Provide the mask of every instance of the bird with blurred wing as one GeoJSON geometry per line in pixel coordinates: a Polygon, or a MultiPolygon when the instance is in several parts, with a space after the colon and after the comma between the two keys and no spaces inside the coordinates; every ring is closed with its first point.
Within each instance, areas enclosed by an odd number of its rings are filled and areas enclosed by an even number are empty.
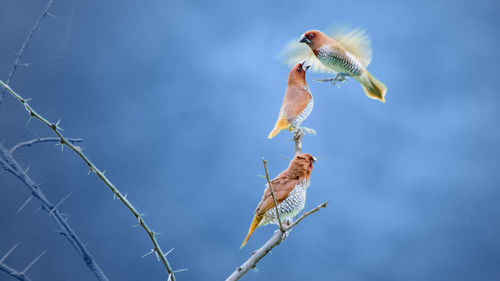
{"type": "Polygon", "coordinates": [[[355,29],[351,31],[344,29],[338,29],[328,36],[319,30],[311,30],[304,33],[301,37],[299,41],[290,42],[285,49],[283,54],[289,64],[300,60],[307,59],[311,61],[312,67],[312,71],[327,73],[337,73],[336,77],[329,79],[322,79],[318,81],[328,81],[334,83],[338,81],[345,81],[347,77],[352,77],[360,82],[365,93],[368,97],[385,102],[385,97],[387,89],[386,85],[375,78],[368,72],[366,68],[371,62],[371,50],[370,41],[363,30],[355,29]]]}
{"type": "MultiPolygon", "coordinates": [[[[271,181],[271,185],[276,199],[280,221],[291,221],[304,207],[306,199],[306,191],[310,184],[310,177],[316,158],[306,153],[296,155],[290,163],[288,168],[271,181]]],[[[256,228],[270,223],[274,224],[278,224],[275,206],[271,193],[269,185],[266,185],[263,196],[255,211],[255,214],[251,224],[247,235],[240,248],[245,245],[256,228]]]]}
{"type": "MultiPolygon", "coordinates": [[[[278,119],[273,129],[268,136],[269,140],[275,136],[282,130],[288,129],[288,130],[292,131],[296,130],[309,115],[313,108],[313,98],[305,79],[306,72],[310,66],[305,60],[293,66],[289,73],[287,89],[285,95],[278,117],[278,119]]],[[[305,128],[308,130],[313,131],[313,130],[305,128]]]]}

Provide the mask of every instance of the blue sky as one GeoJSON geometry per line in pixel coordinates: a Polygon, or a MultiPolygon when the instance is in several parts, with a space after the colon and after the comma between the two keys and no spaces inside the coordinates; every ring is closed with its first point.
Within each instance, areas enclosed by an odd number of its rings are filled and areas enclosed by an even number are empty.
{"type": "MultiPolygon", "coordinates": [[[[365,28],[372,41],[373,59],[368,69],[388,86],[386,105],[365,97],[358,83],[352,80],[338,88],[313,81],[327,76],[308,72],[306,79],[315,99],[315,109],[303,125],[317,130],[318,134],[304,138],[303,151],[325,158],[316,163],[305,207],[309,209],[326,200],[330,206],[306,220],[293,231],[288,239],[258,264],[258,272],[249,272],[244,280],[498,280],[500,269],[499,183],[498,162],[500,155],[500,86],[496,83],[499,58],[498,2],[490,1],[355,1],[224,1],[55,1],[50,17],[43,22],[23,58],[30,66],[19,68],[11,85],[51,121],[61,119],[66,136],[84,138],[84,151],[144,214],[154,230],[162,233],[159,239],[165,249],[176,248],[169,257],[174,268],[190,268],[177,276],[178,280],[223,280],[273,233],[274,226],[259,228],[244,249],[239,250],[264,187],[262,157],[267,158],[272,178],[286,168],[294,150],[286,131],[269,141],[266,137],[274,124],[284,95],[289,68],[277,58],[284,45],[310,29],[323,29],[335,23],[365,28]]],[[[17,157],[53,203],[73,192],[61,207],[71,215],[70,222],[111,280],[160,280],[165,277],[162,267],[152,256],[141,258],[152,246],[142,230],[133,227],[134,219],[95,176],[87,175],[87,167],[70,151],[46,143],[23,150],[17,157]]],[[[49,252],[28,272],[33,280],[91,280],[93,276],[70,245],[52,231],[57,228],[44,212],[32,213],[40,206],[33,201],[18,215],[16,211],[29,196],[28,189],[12,176],[6,173],[0,174],[0,256],[18,241],[20,245],[7,263],[19,269],[46,248],[49,252]]],[[[0,78],[5,79],[24,39],[47,2],[0,0],[0,78]]],[[[34,119],[26,126],[27,114],[13,98],[7,96],[0,110],[0,138],[6,146],[51,133],[34,119]]],[[[0,272],[0,281],[11,278],[0,272]]]]}

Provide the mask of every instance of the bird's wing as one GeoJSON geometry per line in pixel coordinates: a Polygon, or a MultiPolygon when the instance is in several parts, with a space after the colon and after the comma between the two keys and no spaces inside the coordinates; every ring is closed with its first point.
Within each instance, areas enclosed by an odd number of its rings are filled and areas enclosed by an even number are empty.
{"type": "Polygon", "coordinates": [[[292,66],[303,60],[307,60],[311,67],[308,71],[323,73],[335,73],[335,72],[321,63],[317,58],[312,51],[306,44],[298,42],[299,41],[295,40],[289,42],[282,51],[280,55],[282,61],[290,66],[292,66]]]}
{"type": "MultiPolygon", "coordinates": [[[[272,180],[271,182],[276,200],[278,204],[285,200],[289,194],[295,187],[299,180],[282,177],[279,177],[272,180]]],[[[270,189],[267,184],[261,201],[255,211],[256,215],[260,215],[263,214],[270,209],[274,207],[274,201],[271,194],[270,189]]]]}
{"type": "Polygon", "coordinates": [[[360,62],[365,68],[370,64],[372,57],[371,43],[368,36],[363,29],[356,28],[350,31],[347,27],[338,27],[336,28],[331,28],[331,32],[328,32],[328,36],[336,41],[344,48],[350,53],[354,55],[360,62]]]}

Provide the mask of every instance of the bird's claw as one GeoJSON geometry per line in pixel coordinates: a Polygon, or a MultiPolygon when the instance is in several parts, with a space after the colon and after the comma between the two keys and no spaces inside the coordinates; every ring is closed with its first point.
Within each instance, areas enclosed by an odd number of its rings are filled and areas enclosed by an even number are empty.
{"type": "Polygon", "coordinates": [[[337,73],[337,75],[336,76],[332,78],[322,79],[315,79],[316,81],[321,82],[331,82],[332,86],[337,84],[337,82],[344,82],[348,81],[347,77],[350,76],[346,73],[337,73]]]}

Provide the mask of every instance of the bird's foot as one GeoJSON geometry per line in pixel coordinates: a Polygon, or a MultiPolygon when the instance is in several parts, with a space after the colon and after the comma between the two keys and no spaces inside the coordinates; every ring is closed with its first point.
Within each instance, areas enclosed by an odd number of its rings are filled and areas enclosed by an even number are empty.
{"type": "Polygon", "coordinates": [[[349,80],[347,78],[349,75],[346,73],[337,73],[337,75],[336,76],[332,78],[322,79],[315,79],[316,81],[321,82],[331,82],[332,86],[337,84],[337,82],[341,82],[343,83],[349,80]]]}

